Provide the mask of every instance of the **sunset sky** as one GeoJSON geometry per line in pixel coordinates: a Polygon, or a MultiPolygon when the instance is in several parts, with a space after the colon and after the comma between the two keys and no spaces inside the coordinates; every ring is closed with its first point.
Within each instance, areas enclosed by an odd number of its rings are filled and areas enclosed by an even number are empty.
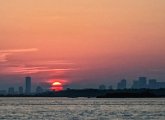
{"type": "Polygon", "coordinates": [[[0,0],[0,89],[12,86],[24,85],[24,76],[33,76],[33,85],[45,85],[50,84],[53,82],[60,82],[69,87],[79,88],[96,87],[101,84],[113,85],[123,78],[127,79],[130,83],[138,77],[141,76],[146,76],[150,78],[156,78],[160,81],[165,81],[165,0],[0,0]]]}

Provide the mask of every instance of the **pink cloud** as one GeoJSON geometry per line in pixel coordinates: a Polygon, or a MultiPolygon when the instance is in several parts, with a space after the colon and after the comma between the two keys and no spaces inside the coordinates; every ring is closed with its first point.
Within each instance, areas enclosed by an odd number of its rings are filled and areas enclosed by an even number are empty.
{"type": "Polygon", "coordinates": [[[12,55],[16,53],[29,52],[34,52],[39,50],[36,48],[29,48],[27,49],[18,49],[4,50],[0,50],[0,62],[6,62],[9,60],[6,58],[10,55],[12,55]]]}
{"type": "Polygon", "coordinates": [[[69,71],[76,70],[75,68],[55,68],[41,67],[29,67],[23,66],[19,66],[17,67],[7,67],[3,68],[0,72],[2,74],[35,74],[41,72],[55,72],[60,73],[63,72],[61,73],[69,71]]]}

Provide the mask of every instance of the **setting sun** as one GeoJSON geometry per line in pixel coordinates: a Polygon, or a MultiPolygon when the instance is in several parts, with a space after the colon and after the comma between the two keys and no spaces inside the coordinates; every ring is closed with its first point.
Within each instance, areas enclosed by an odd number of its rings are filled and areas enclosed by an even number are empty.
{"type": "Polygon", "coordinates": [[[62,83],[58,82],[55,82],[51,85],[56,86],[62,86],[62,83]]]}
{"type": "Polygon", "coordinates": [[[53,82],[51,88],[51,90],[56,91],[62,91],[63,89],[63,84],[60,82],[53,82]]]}

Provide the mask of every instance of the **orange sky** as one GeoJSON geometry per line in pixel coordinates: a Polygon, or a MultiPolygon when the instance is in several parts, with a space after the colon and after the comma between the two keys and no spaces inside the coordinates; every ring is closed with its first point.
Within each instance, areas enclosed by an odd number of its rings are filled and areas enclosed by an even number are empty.
{"type": "Polygon", "coordinates": [[[66,79],[70,82],[67,84],[78,84],[82,81],[91,81],[89,82],[81,82],[84,84],[91,83],[89,84],[104,83],[114,83],[115,80],[124,77],[131,79],[143,75],[154,77],[164,80],[165,60],[165,0],[116,0],[118,1],[112,0],[0,0],[0,65],[3,70],[0,73],[2,79],[6,75],[32,75],[34,76],[42,81],[46,81],[48,79],[66,79]],[[44,73],[44,76],[41,76],[40,72],[44,73]]]}

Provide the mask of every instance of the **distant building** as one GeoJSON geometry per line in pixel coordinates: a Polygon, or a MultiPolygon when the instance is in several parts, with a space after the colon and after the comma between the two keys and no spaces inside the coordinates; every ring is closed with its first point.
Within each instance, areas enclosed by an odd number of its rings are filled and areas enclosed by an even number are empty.
{"type": "Polygon", "coordinates": [[[165,82],[157,82],[156,86],[157,84],[157,89],[164,88],[165,88],[165,82]]]}
{"type": "Polygon", "coordinates": [[[148,84],[148,88],[151,89],[157,89],[158,88],[157,84],[157,80],[155,79],[150,79],[148,84]]]}
{"type": "Polygon", "coordinates": [[[23,93],[23,87],[20,86],[18,90],[19,94],[22,95],[23,93]]]}
{"type": "Polygon", "coordinates": [[[104,85],[100,85],[99,88],[101,90],[105,90],[106,88],[106,86],[104,85]]]}
{"type": "Polygon", "coordinates": [[[165,82],[157,82],[157,80],[155,79],[151,79],[148,81],[148,85],[147,82],[147,78],[145,77],[139,77],[139,80],[137,80],[133,81],[133,83],[132,88],[135,89],[141,89],[145,88],[152,89],[156,89],[165,88],[165,82]]]}
{"type": "Polygon", "coordinates": [[[147,78],[145,77],[139,77],[139,83],[138,84],[140,89],[143,88],[147,88],[147,78]]]}
{"type": "Polygon", "coordinates": [[[13,86],[12,88],[11,86],[8,90],[8,94],[10,95],[14,95],[15,93],[13,86]]]}
{"type": "Polygon", "coordinates": [[[43,88],[39,86],[37,86],[36,91],[37,94],[42,93],[43,93],[43,88]]]}
{"type": "Polygon", "coordinates": [[[140,89],[147,88],[148,87],[147,82],[147,78],[145,77],[139,77],[139,79],[134,81],[133,82],[132,88],[135,89],[140,89]]]}
{"type": "Polygon", "coordinates": [[[165,88],[165,82],[157,82],[157,80],[155,79],[150,79],[148,84],[148,88],[151,89],[156,89],[165,88]]]}
{"type": "Polygon", "coordinates": [[[120,81],[117,85],[117,89],[126,89],[127,85],[127,81],[124,79],[120,81]]]}
{"type": "Polygon", "coordinates": [[[139,89],[139,85],[138,80],[134,80],[133,83],[132,88],[135,89],[139,89]]]}
{"type": "Polygon", "coordinates": [[[25,94],[30,95],[31,93],[31,77],[26,77],[25,80],[25,94]]]}

